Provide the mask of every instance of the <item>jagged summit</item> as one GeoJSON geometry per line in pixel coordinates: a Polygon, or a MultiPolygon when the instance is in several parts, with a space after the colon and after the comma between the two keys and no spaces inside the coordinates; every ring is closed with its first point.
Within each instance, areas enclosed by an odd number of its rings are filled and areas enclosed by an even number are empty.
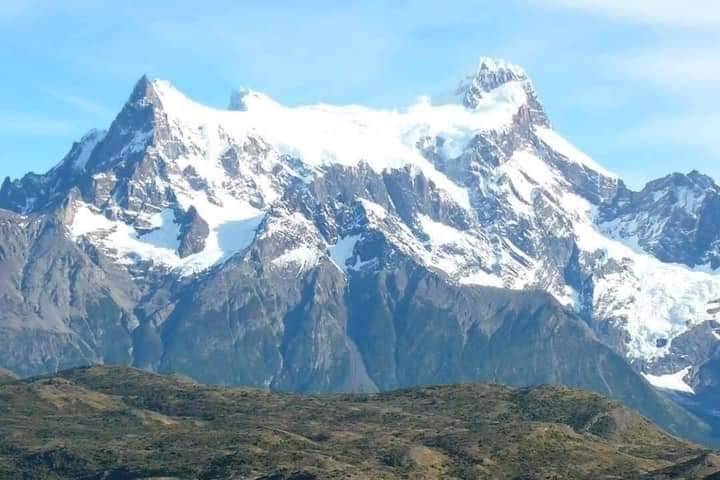
{"type": "Polygon", "coordinates": [[[511,80],[527,79],[528,77],[526,71],[521,67],[503,59],[487,57],[480,57],[475,74],[476,77],[495,78],[506,81],[511,80]]]}
{"type": "Polygon", "coordinates": [[[184,99],[188,97],[183,93],[170,82],[166,80],[158,78],[151,78],[146,75],[142,75],[138,81],[136,82],[130,95],[118,117],[122,116],[123,112],[126,110],[136,111],[140,110],[165,109],[167,101],[172,101],[179,98],[184,99]]]}
{"type": "Polygon", "coordinates": [[[456,93],[462,98],[463,104],[467,107],[472,109],[477,108],[481,100],[487,96],[491,92],[512,82],[528,82],[528,77],[525,71],[520,67],[501,59],[485,58],[481,58],[475,71],[468,75],[460,84],[456,93]]]}
{"type": "Polygon", "coordinates": [[[671,185],[679,187],[686,187],[696,189],[706,189],[715,185],[713,178],[696,170],[692,170],[686,174],[680,173],[673,173],[659,179],[650,182],[645,188],[653,188],[664,185],[671,185]]]}
{"type": "Polygon", "coordinates": [[[152,79],[145,74],[143,74],[134,85],[131,95],[126,103],[128,104],[149,102],[156,96],[155,94],[154,87],[157,81],[152,79]]]}
{"type": "Polygon", "coordinates": [[[531,124],[536,126],[550,128],[550,121],[537,95],[531,80],[524,69],[505,60],[483,57],[479,61],[475,71],[470,74],[461,82],[456,90],[456,95],[467,109],[474,111],[483,110],[487,105],[497,101],[505,101],[509,98],[514,98],[516,102],[522,105],[521,113],[531,124]]]}
{"type": "MultiPolygon", "coordinates": [[[[191,103],[201,105],[191,99],[169,81],[161,78],[153,78],[143,75],[135,84],[124,108],[130,107],[135,109],[150,106],[163,109],[176,106],[180,103],[191,103]]],[[[231,93],[227,109],[231,111],[246,111],[251,108],[256,108],[262,105],[278,105],[275,101],[264,93],[245,87],[241,87],[231,93]]]]}

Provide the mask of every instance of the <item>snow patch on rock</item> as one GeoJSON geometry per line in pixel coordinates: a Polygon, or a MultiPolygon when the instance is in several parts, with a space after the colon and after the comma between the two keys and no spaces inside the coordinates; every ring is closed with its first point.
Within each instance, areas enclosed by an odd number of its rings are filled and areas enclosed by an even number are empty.
{"type": "Polygon", "coordinates": [[[713,274],[695,271],[684,265],[664,263],[649,255],[636,251],[622,243],[604,236],[595,226],[588,223],[579,223],[575,226],[579,247],[587,254],[601,253],[598,257],[587,256],[595,263],[593,302],[595,316],[620,323],[629,335],[628,356],[634,359],[655,359],[664,355],[669,351],[671,340],[686,331],[692,326],[707,320],[707,303],[720,296],[720,276],[713,274]],[[666,345],[659,347],[657,339],[670,339],[666,345]]]}
{"type": "Polygon", "coordinates": [[[675,391],[692,394],[695,393],[692,387],[686,383],[684,379],[689,373],[692,367],[687,367],[673,374],[663,375],[658,376],[650,374],[643,373],[644,378],[653,386],[660,389],[675,391]]]}
{"type": "Polygon", "coordinates": [[[69,235],[76,241],[83,237],[88,238],[103,249],[107,255],[123,265],[134,265],[139,261],[151,263],[160,267],[175,271],[182,276],[190,275],[207,269],[221,262],[250,245],[264,216],[260,215],[214,224],[207,240],[205,250],[181,259],[177,252],[179,231],[171,210],[166,210],[159,214],[161,223],[158,229],[142,235],[132,226],[118,220],[111,220],[96,209],[80,201],[74,205],[75,212],[73,220],[69,228],[69,235]]]}
{"type": "Polygon", "coordinates": [[[348,267],[347,262],[354,257],[354,250],[357,243],[362,237],[362,235],[349,235],[338,240],[335,244],[330,246],[330,257],[335,265],[342,271],[347,271],[348,267]]]}
{"type": "Polygon", "coordinates": [[[311,269],[315,267],[318,263],[323,254],[316,248],[304,245],[303,245],[288,251],[276,258],[272,260],[272,264],[283,267],[297,267],[298,271],[298,274],[311,269]]]}

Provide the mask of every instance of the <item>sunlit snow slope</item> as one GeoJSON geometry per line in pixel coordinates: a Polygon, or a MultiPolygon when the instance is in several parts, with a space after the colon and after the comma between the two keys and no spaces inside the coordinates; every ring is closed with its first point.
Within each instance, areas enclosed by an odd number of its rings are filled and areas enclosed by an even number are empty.
{"type": "Polygon", "coordinates": [[[633,239],[635,218],[627,212],[611,218],[599,215],[626,190],[622,182],[554,131],[524,70],[502,61],[483,59],[475,72],[460,84],[455,103],[435,104],[427,98],[403,110],[375,110],[359,106],[316,105],[287,107],[253,90],[234,93],[227,111],[194,103],[166,81],[142,79],[109,131],[87,135],[52,172],[5,185],[4,202],[26,213],[43,208],[72,190],[72,213],[66,230],[70,239],[93,244],[142,281],[143,267],[185,278],[216,268],[232,256],[241,255],[287,213],[291,225],[278,233],[291,239],[290,246],[272,260],[272,266],[295,276],[315,268],[324,257],[349,276],[382,266],[362,247],[377,235],[424,267],[439,271],[458,283],[518,289],[542,289],[582,315],[612,345],[640,367],[665,376],[692,366],[692,359],[675,356],[669,364],[661,361],[672,354],[673,340],[707,320],[706,304],[720,295],[720,278],[711,266],[696,267],[665,261],[633,239]],[[349,223],[333,210],[339,198],[351,191],[365,217],[350,230],[340,227],[349,223]],[[345,189],[342,174],[348,182],[377,182],[345,189]],[[78,174],[76,180],[67,182],[70,169],[78,174]],[[316,212],[305,207],[312,196],[316,212]],[[320,201],[332,191],[337,197],[320,201]],[[20,195],[20,188],[36,194],[20,195]]]}

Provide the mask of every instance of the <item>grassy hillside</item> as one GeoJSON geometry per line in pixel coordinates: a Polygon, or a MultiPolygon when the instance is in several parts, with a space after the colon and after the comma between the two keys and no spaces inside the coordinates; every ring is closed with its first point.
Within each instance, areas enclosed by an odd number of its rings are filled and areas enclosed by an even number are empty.
{"type": "Polygon", "coordinates": [[[601,396],[561,387],[518,389],[487,385],[467,385],[434,387],[367,396],[298,396],[205,386],[175,376],[160,376],[125,368],[95,367],[68,371],[56,376],[0,384],[0,479],[119,479],[150,478],[303,480],[322,479],[453,479],[495,478],[502,479],[708,478],[720,471],[717,458],[699,447],[665,434],[639,415],[601,396]]]}

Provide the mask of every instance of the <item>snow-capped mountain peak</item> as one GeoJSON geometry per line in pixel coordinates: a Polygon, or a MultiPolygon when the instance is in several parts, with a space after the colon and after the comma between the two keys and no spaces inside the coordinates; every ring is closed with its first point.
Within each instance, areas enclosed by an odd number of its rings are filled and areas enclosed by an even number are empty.
{"type": "Polygon", "coordinates": [[[476,69],[467,77],[467,81],[472,81],[483,91],[488,92],[506,83],[513,81],[526,81],[529,79],[527,73],[524,69],[505,60],[501,59],[487,57],[483,57],[479,59],[476,69]]]}
{"type": "Polygon", "coordinates": [[[481,58],[476,69],[463,80],[459,84],[456,94],[460,96],[464,105],[470,109],[476,109],[480,103],[480,100],[484,98],[493,91],[509,84],[514,84],[515,88],[525,91],[529,80],[527,74],[522,68],[500,59],[485,58],[481,58]]]}
{"type": "MultiPolygon", "coordinates": [[[[25,213],[61,203],[74,190],[68,236],[77,243],[88,242],[118,264],[142,275],[148,264],[170,275],[188,276],[207,271],[253,247],[263,232],[279,220],[267,221],[269,211],[292,212],[308,235],[282,235],[282,244],[296,253],[282,259],[282,266],[300,258],[304,269],[313,269],[322,257],[347,246],[341,271],[352,256],[353,273],[383,264],[369,243],[378,242],[457,283],[521,289],[544,289],[564,304],[588,315],[588,321],[612,323],[608,330],[624,332],[611,340],[633,359],[655,360],[667,353],[671,340],[702,321],[702,304],[714,295],[720,296],[720,283],[710,272],[700,275],[686,267],[668,267],[647,252],[629,250],[608,226],[611,207],[641,194],[624,190],[621,181],[553,131],[525,70],[501,60],[482,59],[476,71],[464,82],[463,103],[436,105],[424,100],[401,111],[376,110],[358,106],[310,105],[287,107],[258,92],[243,89],[233,94],[229,109],[215,109],[193,101],[166,81],[142,77],[107,133],[98,132],[83,139],[70,157],[74,174],[29,176],[21,181],[5,183],[0,191],[0,206],[25,213]],[[352,223],[358,202],[383,215],[366,215],[368,221],[352,223]],[[672,289],[668,280],[682,275],[691,291],[672,289]],[[654,323],[639,317],[654,309],[665,318],[654,323]],[[691,298],[692,306],[686,310],[677,306],[691,298]]],[[[698,174],[669,183],[711,191],[698,174]]],[[[703,223],[702,231],[709,245],[720,235],[703,223]]],[[[658,203],[658,194],[648,193],[643,201],[658,203]]],[[[685,195],[687,201],[701,197],[685,195]]]]}
{"type": "Polygon", "coordinates": [[[136,82],[130,96],[127,101],[125,106],[136,103],[147,104],[151,103],[154,97],[155,87],[158,81],[152,79],[145,74],[143,74],[136,82]]]}
{"type": "MultiPolygon", "coordinates": [[[[467,349],[470,369],[496,333],[498,312],[481,313],[490,300],[525,294],[506,290],[542,290],[541,303],[576,312],[573,321],[583,326],[548,350],[553,355],[583,337],[610,346],[650,380],[683,379],[700,395],[691,377],[720,345],[719,325],[708,321],[707,304],[720,297],[720,187],[698,172],[662,178],[636,193],[553,130],[526,71],[503,60],[482,59],[453,102],[438,105],[424,99],[402,110],[386,110],[328,104],[288,106],[247,88],[233,94],[228,108],[213,108],[194,101],[166,81],[141,78],[107,132],[93,131],[74,144],[64,161],[47,173],[1,184],[0,205],[11,218],[46,219],[57,235],[31,252],[46,252],[49,243],[66,244],[47,272],[23,280],[23,259],[13,285],[44,285],[49,272],[59,272],[51,300],[78,302],[67,284],[77,277],[75,269],[61,270],[68,253],[99,272],[87,282],[113,294],[126,307],[127,317],[98,305],[56,314],[67,330],[86,327],[76,319],[119,318],[152,345],[164,342],[163,324],[185,341],[200,334],[202,358],[215,358],[207,349],[247,334],[251,342],[231,350],[252,355],[233,362],[221,356],[219,381],[272,385],[283,367],[296,361],[286,355],[254,357],[260,338],[280,339],[293,322],[324,318],[364,336],[387,318],[392,329],[369,336],[392,338],[390,345],[402,344],[400,336],[417,331],[435,341],[452,326],[451,344],[443,345],[441,354],[467,349]],[[224,377],[227,364],[257,365],[280,362],[259,377],[224,377]],[[419,305],[399,322],[371,305],[407,311],[415,294],[419,305]],[[183,333],[184,321],[203,327],[183,333]],[[346,317],[350,310],[361,312],[354,324],[346,317]],[[443,314],[426,314],[432,304],[443,314]]],[[[523,345],[523,337],[540,319],[514,301],[500,310],[526,326],[502,332],[503,345],[523,345]]],[[[121,350],[140,366],[154,365],[189,347],[187,343],[167,344],[145,359],[142,343],[121,350]]],[[[360,358],[350,335],[333,344],[308,327],[319,364],[330,360],[337,345],[346,345],[352,358],[360,358]]],[[[17,246],[0,246],[0,278],[6,256],[26,249],[24,232],[5,234],[17,246]]],[[[12,318],[45,317],[46,303],[36,301],[12,318]]],[[[595,367],[587,371],[595,383],[595,367]]]]}
{"type": "Polygon", "coordinates": [[[464,79],[460,83],[455,93],[461,104],[470,111],[482,111],[488,103],[499,101],[512,101],[521,105],[518,112],[530,125],[550,128],[550,122],[538,97],[533,84],[525,70],[518,66],[501,59],[481,58],[476,69],[464,79]]]}

